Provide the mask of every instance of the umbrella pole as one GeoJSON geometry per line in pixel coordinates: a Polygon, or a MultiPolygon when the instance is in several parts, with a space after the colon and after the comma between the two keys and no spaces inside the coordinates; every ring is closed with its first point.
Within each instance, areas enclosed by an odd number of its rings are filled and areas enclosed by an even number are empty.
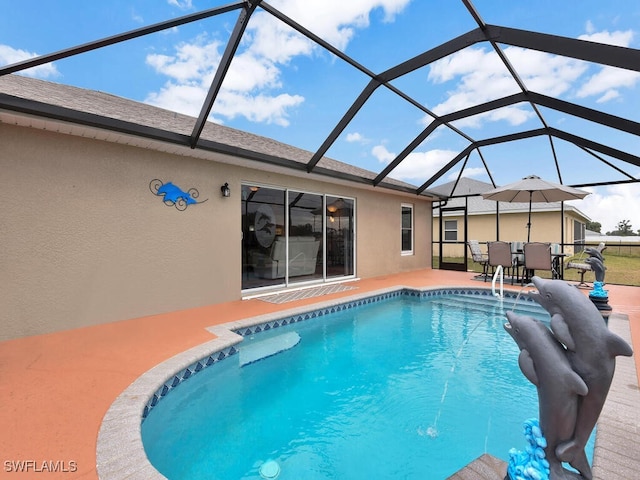
{"type": "Polygon", "coordinates": [[[532,191],[530,191],[529,211],[528,214],[528,221],[527,225],[528,233],[527,242],[531,241],[530,240],[531,217],[532,201],[532,191]]]}

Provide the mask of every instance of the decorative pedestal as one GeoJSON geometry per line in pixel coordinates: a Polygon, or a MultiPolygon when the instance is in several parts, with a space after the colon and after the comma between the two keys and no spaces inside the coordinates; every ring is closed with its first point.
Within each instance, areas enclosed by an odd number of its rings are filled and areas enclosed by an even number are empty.
{"type": "Polygon", "coordinates": [[[595,281],[593,290],[589,294],[589,298],[596,306],[606,322],[613,308],[608,304],[608,295],[607,291],[603,289],[604,282],[595,281]]]}

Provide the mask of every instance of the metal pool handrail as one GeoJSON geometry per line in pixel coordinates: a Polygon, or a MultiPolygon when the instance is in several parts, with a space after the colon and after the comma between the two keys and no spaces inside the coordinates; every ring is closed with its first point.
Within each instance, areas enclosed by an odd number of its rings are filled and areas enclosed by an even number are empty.
{"type": "Polygon", "coordinates": [[[503,283],[504,285],[503,269],[502,265],[498,265],[492,279],[492,294],[500,299],[504,298],[504,290],[503,283]],[[496,293],[496,281],[499,276],[500,282],[500,294],[496,293]]]}

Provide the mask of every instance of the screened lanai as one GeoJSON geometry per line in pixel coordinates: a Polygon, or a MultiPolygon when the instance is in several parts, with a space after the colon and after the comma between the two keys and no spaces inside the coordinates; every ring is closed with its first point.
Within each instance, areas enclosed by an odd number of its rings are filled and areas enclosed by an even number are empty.
{"type": "Polygon", "coordinates": [[[59,108],[2,93],[0,108],[94,126],[209,151],[224,152],[301,171],[340,176],[376,186],[424,194],[432,187],[470,174],[497,187],[531,173],[576,188],[638,182],[640,178],[640,113],[637,91],[640,73],[640,50],[634,47],[633,19],[640,14],[629,2],[609,2],[605,9],[620,27],[615,31],[601,18],[589,18],[583,2],[567,2],[560,10],[551,2],[540,2],[526,11],[509,1],[408,2],[372,2],[371,9],[351,15],[351,7],[327,1],[321,11],[313,2],[256,1],[208,2],[206,10],[200,2],[167,2],[175,9],[159,8],[157,14],[138,19],[136,29],[127,21],[103,22],[88,10],[82,24],[72,24],[63,11],[6,11],[4,44],[19,38],[10,24],[36,26],[46,20],[48,25],[43,44],[30,43],[22,32],[24,59],[0,67],[0,76],[12,74],[36,76],[49,69],[52,81],[108,92],[194,116],[191,133],[187,134],[59,108]],[[212,121],[277,140],[310,152],[307,159],[292,158],[282,152],[266,154],[200,138],[206,121],[212,121]],[[374,179],[346,171],[326,170],[318,161],[328,157],[375,173],[374,179]],[[375,34],[363,27],[376,23],[375,34]]]}

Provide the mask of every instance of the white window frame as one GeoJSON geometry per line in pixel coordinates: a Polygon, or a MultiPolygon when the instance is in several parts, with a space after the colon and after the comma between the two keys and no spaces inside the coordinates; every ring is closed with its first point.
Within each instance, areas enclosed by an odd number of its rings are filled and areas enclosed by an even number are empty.
{"type": "Polygon", "coordinates": [[[405,256],[414,254],[414,221],[414,204],[401,203],[401,220],[400,224],[401,228],[401,255],[405,256]],[[403,234],[406,229],[410,231],[411,246],[410,250],[402,250],[402,240],[403,234]],[[411,225],[408,229],[403,226],[403,217],[405,208],[409,209],[411,213],[411,225]]]}
{"type": "Polygon", "coordinates": [[[445,219],[443,223],[444,237],[444,241],[447,242],[457,242],[458,238],[458,220],[447,220],[445,219]],[[447,231],[448,232],[455,232],[456,234],[456,239],[454,240],[450,240],[446,238],[447,231]],[[455,229],[447,229],[447,222],[454,222],[455,224],[455,229]]]}

